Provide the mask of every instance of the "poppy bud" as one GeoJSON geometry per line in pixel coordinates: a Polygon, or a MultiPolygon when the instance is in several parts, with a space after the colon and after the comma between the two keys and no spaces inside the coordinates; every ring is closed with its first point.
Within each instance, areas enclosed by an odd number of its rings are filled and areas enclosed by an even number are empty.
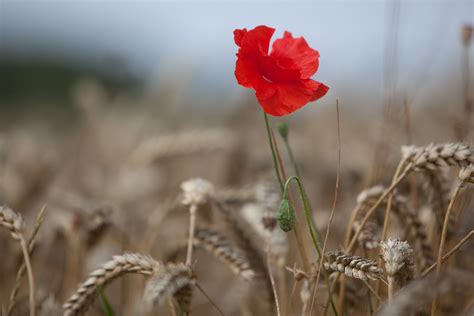
{"type": "Polygon", "coordinates": [[[277,125],[277,129],[281,137],[286,141],[288,136],[289,131],[289,127],[287,123],[286,122],[282,122],[277,125]]]}
{"type": "Polygon", "coordinates": [[[284,197],[281,201],[277,216],[278,223],[280,227],[283,231],[288,232],[292,230],[295,224],[296,220],[294,211],[288,199],[284,197]]]}

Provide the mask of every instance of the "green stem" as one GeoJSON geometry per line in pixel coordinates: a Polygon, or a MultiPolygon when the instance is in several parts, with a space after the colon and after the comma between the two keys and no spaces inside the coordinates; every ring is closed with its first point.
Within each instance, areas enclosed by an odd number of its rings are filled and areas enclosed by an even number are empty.
{"type": "Polygon", "coordinates": [[[271,151],[275,170],[282,192],[284,187],[283,183],[278,166],[275,149],[272,138],[267,113],[263,112],[264,116],[266,129],[267,131],[268,139],[270,146],[271,151]]]}
{"type": "Polygon", "coordinates": [[[291,164],[292,164],[295,171],[297,177],[301,179],[301,178],[298,167],[296,163],[296,161],[294,157],[293,152],[289,144],[289,142],[287,138],[284,138],[284,140],[286,148],[287,149],[291,164]]]}
{"type": "MultiPolygon", "coordinates": [[[[318,260],[322,259],[322,252],[317,231],[314,226],[311,215],[312,213],[303,185],[299,177],[295,176],[290,176],[287,180],[284,186],[283,195],[285,198],[288,193],[288,189],[290,184],[293,180],[297,182],[299,190],[305,211],[307,225],[310,232],[311,238],[318,254],[318,260]]],[[[333,301],[331,291],[331,287],[327,273],[323,268],[321,272],[322,273],[326,283],[329,296],[330,303],[333,311],[336,316],[338,315],[337,310],[333,301]]]]}

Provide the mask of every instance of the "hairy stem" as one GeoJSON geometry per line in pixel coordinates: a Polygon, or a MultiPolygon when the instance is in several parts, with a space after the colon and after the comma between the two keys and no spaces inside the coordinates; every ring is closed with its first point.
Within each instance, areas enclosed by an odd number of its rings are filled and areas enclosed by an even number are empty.
{"type": "Polygon", "coordinates": [[[264,116],[265,124],[269,143],[271,151],[276,175],[280,185],[281,190],[283,191],[283,181],[280,174],[280,169],[279,171],[275,150],[273,140],[270,127],[269,125],[268,116],[265,112],[263,112],[264,116]]]}
{"type": "MultiPolygon", "coordinates": [[[[286,180],[286,175],[284,166],[281,159],[277,144],[274,137],[273,132],[268,123],[268,118],[265,112],[265,121],[271,149],[276,172],[278,180],[280,184],[281,191],[283,192],[284,188],[283,182],[280,175],[280,170],[282,175],[286,180]]],[[[295,236],[299,251],[305,270],[310,270],[310,263],[306,253],[305,245],[303,239],[301,235],[299,225],[297,220],[293,231],[295,236]]],[[[294,209],[294,205],[292,197],[290,192],[289,196],[289,200],[294,209]]]]}
{"type": "MultiPolygon", "coordinates": [[[[305,211],[307,225],[310,232],[311,237],[314,246],[318,254],[318,259],[321,259],[323,255],[321,247],[318,240],[318,236],[317,231],[314,226],[312,220],[311,216],[312,212],[302,183],[299,178],[295,176],[290,176],[287,180],[284,186],[284,191],[283,195],[285,196],[287,195],[289,186],[292,181],[296,181],[298,185],[299,190],[305,211]]],[[[322,272],[326,283],[331,307],[333,311],[336,316],[338,315],[331,293],[331,287],[329,282],[329,278],[327,273],[324,269],[322,272]]]]}

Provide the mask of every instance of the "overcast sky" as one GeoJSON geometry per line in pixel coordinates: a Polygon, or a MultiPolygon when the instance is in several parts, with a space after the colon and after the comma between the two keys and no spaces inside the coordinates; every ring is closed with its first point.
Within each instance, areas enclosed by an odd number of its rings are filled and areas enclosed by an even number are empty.
{"type": "MultiPolygon", "coordinates": [[[[287,29],[297,36],[304,36],[312,47],[320,51],[320,68],[314,79],[328,83],[333,94],[371,94],[370,103],[380,99],[383,92],[383,76],[386,39],[394,29],[389,27],[396,16],[394,1],[280,1],[174,1],[170,2],[156,1],[10,1],[0,0],[0,34],[2,53],[25,57],[36,56],[40,53],[69,56],[99,66],[107,56],[117,56],[124,59],[133,73],[144,78],[153,78],[163,73],[190,71],[194,89],[205,89],[210,86],[224,91],[236,89],[233,73],[236,49],[231,32],[236,28],[251,28],[260,24],[276,27],[278,37],[287,29]]],[[[461,70],[459,60],[461,54],[460,29],[463,24],[474,21],[474,1],[415,1],[399,1],[397,36],[398,89],[410,93],[410,88],[423,81],[421,94],[435,93],[447,74],[455,74],[461,70]]],[[[457,85],[456,78],[450,78],[450,84],[457,85]]],[[[455,90],[446,93],[458,94],[455,90]]]]}

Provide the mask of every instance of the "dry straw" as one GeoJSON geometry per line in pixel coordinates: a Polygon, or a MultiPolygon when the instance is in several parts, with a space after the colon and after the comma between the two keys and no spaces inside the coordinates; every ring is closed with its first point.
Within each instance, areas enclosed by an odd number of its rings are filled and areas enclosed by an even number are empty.
{"type": "Polygon", "coordinates": [[[378,267],[375,261],[357,256],[353,256],[345,253],[341,251],[332,251],[325,254],[326,261],[324,263],[324,268],[329,271],[335,271],[343,273],[347,276],[353,278],[364,280],[370,279],[372,280],[376,280],[382,277],[383,273],[382,269],[378,267]]]}
{"type": "Polygon", "coordinates": [[[135,273],[147,275],[152,275],[157,272],[161,265],[151,257],[136,253],[124,253],[126,254],[114,256],[113,259],[105,263],[99,268],[93,271],[84,282],[80,285],[76,291],[63,306],[64,312],[64,316],[73,315],[81,315],[85,313],[95,297],[96,291],[97,288],[105,286],[113,280],[127,273],[135,273]]]}
{"type": "Polygon", "coordinates": [[[215,231],[208,229],[197,229],[194,240],[196,246],[201,247],[213,254],[217,258],[223,262],[236,274],[248,281],[252,280],[255,276],[255,273],[251,266],[250,262],[244,252],[230,243],[227,238],[215,231]]]}

